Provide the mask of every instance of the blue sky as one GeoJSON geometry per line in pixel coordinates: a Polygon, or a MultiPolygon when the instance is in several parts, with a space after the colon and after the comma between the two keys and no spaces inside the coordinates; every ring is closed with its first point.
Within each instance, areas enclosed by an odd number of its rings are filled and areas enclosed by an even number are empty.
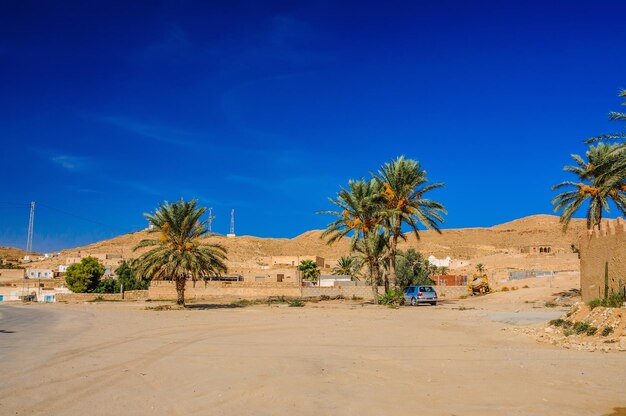
{"type": "Polygon", "coordinates": [[[323,228],[331,219],[314,213],[331,207],[326,200],[350,179],[364,176],[400,154],[420,160],[432,181],[446,182],[446,187],[431,194],[449,209],[444,227],[488,226],[531,214],[551,213],[552,185],[568,178],[561,170],[571,153],[583,153],[583,139],[619,128],[607,121],[607,112],[619,109],[618,89],[626,87],[626,55],[623,48],[625,2],[490,1],[370,2],[213,2],[167,1],[113,2],[0,1],[0,178],[0,245],[25,247],[29,201],[37,201],[34,250],[47,251],[81,245],[145,227],[143,213],[153,211],[160,201],[195,197],[215,213],[214,231],[228,233],[230,209],[236,209],[236,234],[290,238],[312,228],[323,228]]]}

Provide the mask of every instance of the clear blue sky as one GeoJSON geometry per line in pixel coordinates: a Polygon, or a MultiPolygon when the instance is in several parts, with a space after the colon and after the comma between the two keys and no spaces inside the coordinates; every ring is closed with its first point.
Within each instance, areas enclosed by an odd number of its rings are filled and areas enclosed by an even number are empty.
{"type": "Polygon", "coordinates": [[[432,194],[450,210],[444,227],[487,226],[536,213],[551,213],[552,185],[568,177],[561,170],[571,154],[584,152],[584,138],[618,129],[607,121],[607,112],[619,109],[618,89],[626,87],[625,1],[585,2],[570,1],[380,2],[376,6],[363,1],[243,2],[141,1],[137,2],[93,1],[0,1],[0,245],[25,247],[29,200],[37,201],[34,250],[47,251],[85,244],[145,227],[144,212],[152,211],[160,201],[196,197],[204,205],[215,209],[214,231],[228,233],[230,208],[236,208],[236,234],[289,237],[314,228],[323,228],[331,219],[314,213],[331,207],[326,200],[351,178],[363,177],[400,154],[420,160],[433,181],[444,181],[447,187],[432,194]]]}

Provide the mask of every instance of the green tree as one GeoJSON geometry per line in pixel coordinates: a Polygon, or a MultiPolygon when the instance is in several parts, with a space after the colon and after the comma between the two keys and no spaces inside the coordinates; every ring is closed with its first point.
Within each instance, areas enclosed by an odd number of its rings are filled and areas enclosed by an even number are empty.
{"type": "Polygon", "coordinates": [[[405,251],[398,249],[397,256],[397,266],[396,270],[397,276],[397,286],[404,288],[413,285],[419,285],[421,284],[430,285],[435,283],[429,277],[429,263],[422,254],[414,249],[411,248],[405,251]]]}
{"type": "Polygon", "coordinates": [[[350,256],[343,256],[338,259],[337,266],[333,270],[333,275],[347,275],[351,276],[353,280],[360,280],[360,271],[362,267],[362,261],[358,257],[350,256]]]}
{"type": "MultiPolygon", "coordinates": [[[[331,245],[337,241],[350,236],[350,250],[354,251],[359,241],[369,239],[371,234],[379,233],[381,220],[381,211],[380,186],[377,181],[361,179],[356,181],[350,179],[347,189],[342,187],[335,198],[329,198],[330,202],[339,209],[335,211],[321,211],[320,214],[334,215],[337,219],[329,224],[321,237],[327,239],[327,244],[331,245]]],[[[379,260],[371,250],[371,244],[363,244],[362,249],[368,266],[374,299],[378,299],[377,273],[379,260]]]]}
{"type": "Polygon", "coordinates": [[[564,188],[568,189],[556,196],[552,201],[555,212],[562,210],[560,218],[565,232],[573,215],[581,208],[584,203],[588,201],[587,218],[587,229],[600,229],[603,211],[610,212],[609,201],[613,201],[619,210],[626,215],[626,182],[624,176],[613,168],[626,156],[623,151],[616,150],[621,145],[613,144],[598,143],[596,147],[592,145],[586,153],[586,160],[578,155],[572,155],[576,165],[565,166],[564,170],[575,174],[580,182],[565,181],[554,186],[553,190],[564,188]],[[611,175],[608,171],[613,171],[611,175]]]}
{"type": "Polygon", "coordinates": [[[150,282],[150,278],[144,278],[136,274],[131,261],[123,261],[118,267],[115,271],[116,277],[120,284],[123,290],[145,290],[149,288],[150,282]]]}
{"type": "Polygon", "coordinates": [[[105,270],[104,266],[98,262],[98,260],[92,257],[86,257],[81,260],[81,262],[72,264],[67,268],[65,278],[67,286],[72,292],[79,293],[85,293],[92,292],[96,289],[105,270]]]}
{"type": "Polygon", "coordinates": [[[200,220],[207,210],[203,207],[198,207],[195,199],[189,202],[182,200],[172,203],[165,202],[158,207],[154,214],[144,214],[153,227],[151,232],[159,233],[159,239],[144,239],[136,246],[134,250],[144,247],[155,247],[138,257],[133,264],[136,274],[151,279],[165,279],[175,281],[177,293],[177,304],[185,305],[184,295],[186,282],[189,277],[193,280],[207,276],[215,276],[228,271],[225,262],[227,257],[225,248],[217,244],[201,244],[200,239],[208,235],[207,220],[200,220]]]}
{"type": "Polygon", "coordinates": [[[389,252],[389,285],[396,287],[396,266],[397,244],[399,239],[405,237],[402,228],[406,224],[413,232],[417,239],[419,239],[419,225],[440,232],[439,224],[443,222],[443,215],[448,213],[442,204],[434,200],[424,198],[425,194],[432,190],[443,187],[444,183],[436,183],[428,184],[426,172],[417,161],[401,156],[391,162],[382,166],[375,177],[381,187],[385,207],[384,216],[385,220],[383,224],[390,237],[389,252]]]}
{"type": "Polygon", "coordinates": [[[302,260],[299,266],[298,265],[298,270],[302,272],[302,276],[303,280],[313,281],[317,283],[320,275],[320,271],[316,262],[312,260],[302,260]]]}
{"type": "MultiPolygon", "coordinates": [[[[376,288],[385,282],[383,277],[389,266],[389,237],[381,229],[376,232],[371,232],[365,237],[357,241],[353,249],[355,252],[359,253],[362,262],[364,262],[368,265],[369,275],[368,283],[372,284],[376,288]]],[[[385,292],[389,289],[386,287],[385,292]]]]}
{"type": "Polygon", "coordinates": [[[482,276],[485,273],[486,269],[484,265],[482,263],[478,263],[476,266],[477,273],[482,276]]]}

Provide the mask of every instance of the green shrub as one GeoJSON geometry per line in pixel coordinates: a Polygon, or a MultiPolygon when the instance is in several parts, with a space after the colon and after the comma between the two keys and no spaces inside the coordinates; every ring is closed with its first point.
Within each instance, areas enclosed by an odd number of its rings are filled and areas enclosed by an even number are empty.
{"type": "Polygon", "coordinates": [[[529,288],[529,285],[525,285],[521,288],[529,288]]]}
{"type": "Polygon", "coordinates": [[[512,291],[518,290],[518,287],[514,286],[512,287],[511,288],[512,291]]]}
{"type": "Polygon", "coordinates": [[[545,307],[552,308],[559,306],[556,304],[558,303],[556,303],[552,301],[549,301],[545,303],[545,307]]]}
{"type": "Polygon", "coordinates": [[[393,306],[404,305],[404,294],[402,290],[398,289],[395,290],[391,289],[383,295],[379,295],[379,304],[393,306]]]}
{"type": "Polygon", "coordinates": [[[331,299],[331,297],[327,295],[322,295],[318,298],[322,301],[326,301],[331,299]]]}
{"type": "Polygon", "coordinates": [[[508,292],[510,289],[509,288],[505,286],[506,287],[504,287],[500,290],[503,292],[508,292]]]}
{"type": "Polygon", "coordinates": [[[588,336],[592,336],[595,335],[598,330],[598,328],[593,326],[591,326],[587,329],[586,333],[588,336]]]}
{"type": "Polygon", "coordinates": [[[587,303],[590,308],[593,309],[597,307],[618,308],[622,306],[625,301],[626,303],[626,298],[621,292],[612,291],[606,298],[602,299],[597,298],[592,300],[587,303]]]}
{"type": "Polygon", "coordinates": [[[614,330],[610,325],[609,327],[608,325],[604,327],[601,333],[602,336],[605,337],[609,335],[614,332],[614,330]]]}
{"type": "Polygon", "coordinates": [[[570,328],[568,328],[564,330],[563,334],[567,337],[568,337],[574,334],[574,330],[570,328]]]}
{"type": "Polygon", "coordinates": [[[362,297],[358,297],[355,295],[353,295],[351,299],[353,301],[359,301],[364,299],[362,297]]]}
{"type": "Polygon", "coordinates": [[[576,334],[580,334],[586,332],[591,328],[592,328],[591,325],[585,322],[576,322],[573,326],[573,328],[572,328],[576,334]]]}
{"type": "Polygon", "coordinates": [[[564,323],[569,321],[563,320],[565,319],[557,318],[559,319],[554,319],[550,321],[549,320],[549,325],[553,326],[558,327],[564,326],[564,323]]]}
{"type": "Polygon", "coordinates": [[[306,303],[299,299],[295,299],[290,301],[289,300],[288,305],[290,307],[304,307],[306,303]]]}

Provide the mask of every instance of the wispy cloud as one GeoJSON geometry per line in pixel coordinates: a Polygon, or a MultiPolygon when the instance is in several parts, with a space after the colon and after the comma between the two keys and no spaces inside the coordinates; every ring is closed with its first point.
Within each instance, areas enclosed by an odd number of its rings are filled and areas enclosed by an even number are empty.
{"type": "Polygon", "coordinates": [[[69,155],[54,155],[50,157],[51,161],[64,169],[68,171],[80,171],[85,169],[88,165],[88,159],[84,157],[73,156],[69,155]]]}
{"type": "Polygon", "coordinates": [[[200,133],[161,124],[149,123],[125,117],[113,116],[98,116],[92,118],[97,121],[108,124],[120,129],[128,131],[144,138],[167,144],[179,145],[180,146],[191,147],[197,145],[204,139],[212,136],[206,133],[200,133]]]}

